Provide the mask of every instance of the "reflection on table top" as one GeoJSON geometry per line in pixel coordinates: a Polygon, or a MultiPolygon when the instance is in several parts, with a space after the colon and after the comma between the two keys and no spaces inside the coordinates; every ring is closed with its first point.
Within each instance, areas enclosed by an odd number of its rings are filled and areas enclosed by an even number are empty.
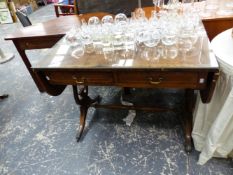
{"type": "Polygon", "coordinates": [[[7,40],[15,39],[20,38],[42,37],[53,36],[64,36],[65,33],[70,30],[72,26],[77,25],[78,27],[81,23],[79,17],[76,15],[72,15],[70,16],[64,16],[47,21],[42,23],[38,23],[38,24],[26,27],[23,28],[12,34],[7,35],[5,38],[7,40]]]}
{"type": "Polygon", "coordinates": [[[232,67],[233,70],[233,42],[232,29],[229,29],[221,33],[214,38],[211,43],[211,48],[212,48],[214,53],[220,61],[222,61],[232,67]]]}
{"type": "Polygon", "coordinates": [[[203,36],[205,37],[200,37],[195,47],[191,52],[187,53],[187,57],[184,59],[182,56],[178,55],[178,57],[174,59],[169,59],[161,58],[158,60],[147,60],[142,58],[143,50],[136,51],[132,58],[128,58],[121,54],[117,55],[116,62],[111,62],[105,59],[103,54],[89,54],[85,53],[82,57],[75,57],[75,48],[68,46],[64,39],[58,42],[53,48],[49,49],[47,54],[42,61],[37,64],[33,66],[33,68],[46,69],[64,69],[62,68],[71,69],[129,69],[133,68],[138,69],[206,69],[218,69],[218,65],[216,60],[212,53],[209,50],[209,42],[207,36],[203,36]]]}

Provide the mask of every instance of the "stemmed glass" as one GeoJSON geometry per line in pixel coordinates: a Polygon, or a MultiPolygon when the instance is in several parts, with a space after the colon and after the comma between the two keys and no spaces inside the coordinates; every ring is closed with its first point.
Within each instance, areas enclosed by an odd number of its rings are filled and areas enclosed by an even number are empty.
{"type": "Polygon", "coordinates": [[[83,56],[84,52],[84,47],[81,35],[80,36],[81,30],[81,29],[75,26],[74,25],[71,30],[66,33],[65,40],[67,44],[71,46],[72,51],[72,55],[76,58],[78,58],[82,56],[83,56]]]}
{"type": "Polygon", "coordinates": [[[159,11],[162,7],[163,9],[164,4],[164,0],[153,0],[153,3],[156,11],[159,11]]]}
{"type": "Polygon", "coordinates": [[[102,40],[103,52],[105,59],[109,62],[113,62],[114,60],[114,49],[112,39],[113,35],[112,28],[114,24],[114,20],[112,16],[111,15],[107,15],[103,17],[101,21],[102,23],[102,40]]]}
{"type": "Polygon", "coordinates": [[[127,18],[125,14],[121,13],[120,13],[116,15],[114,21],[115,22],[113,28],[113,43],[115,50],[119,50],[123,49],[124,45],[124,41],[123,43],[124,38],[124,34],[126,30],[127,22],[128,19],[127,18]]]}
{"type": "Polygon", "coordinates": [[[160,37],[160,32],[152,27],[148,27],[150,28],[144,33],[144,39],[143,43],[146,47],[145,46],[144,50],[146,53],[147,54],[144,54],[144,56],[148,61],[149,59],[153,61],[158,60],[160,55],[159,54],[158,48],[157,47],[159,43],[161,38],[160,37]]]}
{"type": "Polygon", "coordinates": [[[100,20],[98,17],[94,16],[93,16],[89,18],[88,23],[89,28],[92,32],[91,35],[94,48],[96,54],[101,54],[102,52],[102,38],[101,40],[102,33],[101,29],[100,20]]]}
{"type": "Polygon", "coordinates": [[[163,28],[162,35],[162,39],[161,39],[163,46],[164,44],[163,53],[163,57],[165,58],[169,58],[173,59],[177,57],[178,51],[176,46],[178,33],[177,24],[176,25],[174,19],[167,20],[169,21],[166,21],[164,26],[163,28]]]}

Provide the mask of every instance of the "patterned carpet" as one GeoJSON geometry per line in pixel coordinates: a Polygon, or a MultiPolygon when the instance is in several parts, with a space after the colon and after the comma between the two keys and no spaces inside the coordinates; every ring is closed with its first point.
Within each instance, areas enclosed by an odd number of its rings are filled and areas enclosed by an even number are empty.
{"type": "MultiPolygon", "coordinates": [[[[156,113],[137,111],[136,116],[131,126],[127,126],[123,120],[127,116],[128,110],[116,110],[98,109],[90,108],[88,112],[87,124],[81,141],[78,144],[75,139],[76,132],[79,125],[79,109],[73,98],[71,87],[68,87],[60,96],[54,97],[44,94],[39,93],[36,87],[11,41],[4,41],[4,36],[15,31],[23,26],[17,23],[0,25],[0,47],[5,52],[10,52],[15,54],[15,58],[4,64],[0,64],[0,94],[9,93],[9,98],[0,101],[0,174],[3,175],[75,175],[145,175],[149,174],[158,175],[233,175],[233,163],[232,159],[221,159],[213,158],[208,163],[203,166],[197,165],[197,162],[199,153],[195,150],[189,154],[185,154],[183,145],[184,139],[183,132],[178,117],[183,114],[181,110],[176,113],[172,112],[156,113]]],[[[133,89],[132,94],[128,96],[124,96],[125,99],[136,104],[159,104],[178,107],[176,109],[181,109],[183,104],[184,91],[164,90],[133,89]]],[[[90,96],[97,94],[101,95],[102,99],[101,103],[120,103],[121,89],[113,87],[90,87],[90,96]]],[[[52,4],[48,6],[41,8],[29,16],[33,24],[55,18],[52,4]]],[[[28,56],[34,64],[44,51],[28,51],[28,56]]]]}

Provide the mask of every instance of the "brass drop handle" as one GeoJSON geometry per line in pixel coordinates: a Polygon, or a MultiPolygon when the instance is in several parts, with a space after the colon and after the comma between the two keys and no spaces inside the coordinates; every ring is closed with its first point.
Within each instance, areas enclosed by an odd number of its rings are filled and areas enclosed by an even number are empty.
{"type": "Polygon", "coordinates": [[[84,84],[85,83],[85,79],[86,78],[82,77],[80,79],[79,81],[77,77],[73,75],[72,77],[75,81],[77,84],[84,84]]]}
{"type": "Polygon", "coordinates": [[[150,84],[157,85],[161,83],[163,79],[163,78],[160,77],[158,80],[159,81],[153,81],[153,78],[149,77],[151,78],[148,78],[150,84]]]}

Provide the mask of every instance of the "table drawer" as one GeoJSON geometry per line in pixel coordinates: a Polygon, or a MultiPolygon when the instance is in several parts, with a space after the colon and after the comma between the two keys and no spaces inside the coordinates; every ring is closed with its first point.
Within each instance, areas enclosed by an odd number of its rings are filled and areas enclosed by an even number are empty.
{"type": "Polygon", "coordinates": [[[111,84],[115,81],[113,81],[113,77],[111,72],[94,72],[86,71],[88,72],[83,71],[77,72],[69,71],[71,72],[65,71],[58,71],[52,72],[54,71],[50,71],[46,72],[47,79],[52,83],[59,84],[70,84],[74,85],[77,84],[96,85],[102,85],[111,84]]]}
{"type": "Polygon", "coordinates": [[[135,87],[168,87],[174,88],[178,87],[195,88],[198,84],[198,79],[199,75],[198,72],[164,72],[158,71],[150,72],[140,71],[137,71],[133,72],[122,72],[118,73],[117,80],[117,81],[120,85],[125,84],[130,84],[130,86],[135,87]]]}

